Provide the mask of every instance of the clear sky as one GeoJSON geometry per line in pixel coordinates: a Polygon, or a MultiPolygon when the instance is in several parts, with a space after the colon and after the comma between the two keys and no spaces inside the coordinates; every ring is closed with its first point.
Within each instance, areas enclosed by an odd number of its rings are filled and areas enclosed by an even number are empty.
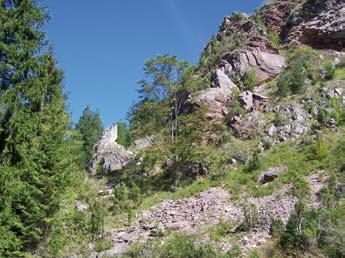
{"type": "Polygon", "coordinates": [[[262,4],[263,0],[99,0],[95,1],[87,0],[41,0],[42,4],[48,6],[52,18],[44,29],[48,32],[48,38],[55,46],[55,52],[60,66],[65,74],[64,86],[69,97],[68,103],[69,109],[72,113],[74,121],[77,121],[84,107],[89,103],[93,109],[98,109],[105,126],[109,126],[113,122],[125,118],[130,106],[137,100],[137,81],[143,78],[143,65],[146,59],[162,54],[168,53],[196,64],[202,50],[209,39],[218,29],[222,22],[224,16],[228,15],[235,11],[251,13],[262,4]]]}

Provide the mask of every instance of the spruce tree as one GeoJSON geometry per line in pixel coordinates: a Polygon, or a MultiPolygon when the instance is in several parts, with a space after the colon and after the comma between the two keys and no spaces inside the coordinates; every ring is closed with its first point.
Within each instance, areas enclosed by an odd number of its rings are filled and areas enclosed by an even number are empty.
{"type": "Polygon", "coordinates": [[[46,35],[40,30],[48,18],[47,13],[33,0],[0,0],[0,257],[14,257],[21,256],[26,252],[32,252],[36,247],[49,233],[51,220],[59,209],[61,195],[73,179],[76,168],[70,145],[68,128],[70,123],[65,107],[65,100],[61,83],[63,77],[62,72],[58,69],[50,46],[46,39],[46,35]]]}
{"type": "Polygon", "coordinates": [[[78,130],[82,138],[83,144],[84,167],[86,166],[92,157],[94,153],[94,146],[101,137],[103,132],[103,126],[100,117],[99,113],[96,111],[92,111],[91,107],[88,105],[84,110],[76,126],[77,132],[78,130]]]}

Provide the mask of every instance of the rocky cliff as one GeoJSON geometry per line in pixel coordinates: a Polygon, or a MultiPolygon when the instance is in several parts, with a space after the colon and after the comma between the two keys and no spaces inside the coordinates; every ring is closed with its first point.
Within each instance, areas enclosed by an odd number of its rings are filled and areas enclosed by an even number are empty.
{"type": "Polygon", "coordinates": [[[100,174],[120,170],[128,163],[129,159],[133,156],[132,152],[128,151],[122,146],[116,142],[118,134],[118,129],[117,124],[113,124],[111,127],[105,130],[100,141],[95,145],[95,154],[89,164],[89,170],[92,175],[100,174]]]}

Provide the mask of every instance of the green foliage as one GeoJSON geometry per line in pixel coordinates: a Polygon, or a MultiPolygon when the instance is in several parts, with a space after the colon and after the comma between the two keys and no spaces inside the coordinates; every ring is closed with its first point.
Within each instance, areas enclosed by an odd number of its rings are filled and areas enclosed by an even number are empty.
{"type": "Polygon", "coordinates": [[[286,123],[285,122],[284,118],[280,112],[276,112],[274,115],[274,121],[273,121],[276,127],[277,126],[282,126],[286,123]]]}
{"type": "Polygon", "coordinates": [[[113,245],[112,241],[108,239],[100,239],[95,242],[95,246],[94,249],[96,252],[100,252],[105,251],[110,249],[113,245]]]}
{"type": "Polygon", "coordinates": [[[77,252],[86,256],[89,255],[88,250],[88,242],[90,241],[89,234],[89,220],[87,215],[83,212],[76,211],[75,209],[68,209],[55,216],[52,222],[51,232],[45,242],[37,249],[38,257],[64,257],[70,255],[77,252]]]}
{"type": "Polygon", "coordinates": [[[239,229],[244,231],[248,231],[257,227],[259,222],[259,214],[256,206],[255,205],[255,204],[244,202],[240,204],[243,211],[244,217],[244,219],[239,229]]]}
{"type": "Polygon", "coordinates": [[[132,187],[128,187],[123,183],[121,183],[114,188],[113,205],[111,208],[115,213],[119,214],[126,211],[127,215],[128,225],[131,226],[134,215],[134,207],[137,207],[141,202],[141,191],[139,187],[135,184],[132,185],[132,187]]]}
{"type": "Polygon", "coordinates": [[[332,108],[333,109],[330,115],[333,119],[334,118],[338,126],[341,126],[345,124],[345,110],[342,104],[340,99],[334,98],[333,97],[330,101],[330,105],[332,108]]]}
{"type": "Polygon", "coordinates": [[[273,219],[272,223],[270,227],[270,234],[274,237],[279,239],[283,233],[285,228],[285,226],[282,220],[280,219],[273,219]]]}
{"type": "Polygon", "coordinates": [[[250,253],[248,257],[251,258],[260,258],[261,257],[258,251],[256,250],[255,250],[251,252],[250,253]]]}
{"type": "Polygon", "coordinates": [[[325,79],[328,80],[332,80],[335,76],[335,72],[336,70],[332,63],[327,63],[324,65],[325,79]]]}
{"type": "Polygon", "coordinates": [[[299,61],[292,66],[291,76],[289,82],[289,87],[292,93],[295,94],[299,94],[304,93],[305,87],[304,89],[306,77],[304,71],[304,61],[299,61]]]}
{"type": "Polygon", "coordinates": [[[249,67],[246,73],[244,80],[244,85],[246,90],[253,90],[254,87],[257,86],[260,81],[259,77],[258,77],[257,73],[254,68],[250,67],[249,67]]]}
{"type": "Polygon", "coordinates": [[[97,238],[98,237],[104,233],[104,225],[105,211],[100,202],[99,201],[95,201],[92,207],[91,222],[90,220],[91,228],[90,228],[93,238],[97,238]]]}
{"type": "Polygon", "coordinates": [[[287,54],[289,68],[287,69],[279,75],[277,83],[278,89],[277,93],[281,97],[285,97],[288,93],[297,94],[302,94],[305,92],[306,88],[305,82],[307,78],[312,80],[316,80],[317,73],[316,70],[319,64],[319,59],[317,53],[313,49],[306,47],[296,47],[287,50],[286,56],[287,54]]]}
{"type": "Polygon", "coordinates": [[[291,190],[291,194],[300,200],[304,200],[309,198],[310,196],[310,186],[308,182],[302,177],[298,175],[296,175],[296,179],[294,180],[292,189],[291,190]]]}
{"type": "Polygon", "coordinates": [[[235,257],[228,254],[225,254],[218,251],[210,245],[196,245],[193,238],[189,236],[182,234],[175,234],[164,242],[163,244],[158,244],[153,247],[152,254],[149,256],[156,258],[196,258],[194,257],[203,258],[218,257],[220,258],[235,257]]]}
{"type": "Polygon", "coordinates": [[[261,166],[260,156],[260,152],[258,150],[256,151],[255,151],[252,157],[249,161],[245,169],[246,172],[252,172],[259,169],[261,166]]]}
{"type": "Polygon", "coordinates": [[[270,42],[275,48],[279,48],[281,43],[280,37],[278,33],[273,31],[270,31],[268,34],[268,38],[270,42]]]}
{"type": "Polygon", "coordinates": [[[326,110],[322,109],[321,109],[318,114],[318,115],[317,119],[321,126],[324,126],[326,124],[327,120],[327,115],[328,115],[326,110]]]}
{"type": "Polygon", "coordinates": [[[290,246],[295,247],[299,247],[297,248],[303,247],[303,243],[304,241],[303,236],[299,235],[297,232],[297,219],[295,214],[293,214],[290,218],[287,224],[286,229],[281,236],[280,241],[280,243],[284,249],[290,246]],[[302,243],[302,247],[301,245],[302,243]]]}
{"type": "Polygon", "coordinates": [[[277,83],[278,90],[277,92],[280,97],[286,97],[289,92],[289,80],[288,82],[289,75],[286,73],[281,73],[283,74],[279,75],[277,83]]]}
{"type": "Polygon", "coordinates": [[[128,194],[128,198],[133,201],[135,205],[139,205],[141,201],[141,191],[139,187],[135,184],[130,188],[130,190],[128,194]]]}
{"type": "Polygon", "coordinates": [[[328,147],[326,143],[321,139],[318,139],[315,144],[313,144],[310,148],[310,152],[309,158],[315,160],[321,161],[327,157],[329,153],[328,151],[328,147]]]}
{"type": "Polygon", "coordinates": [[[321,247],[326,255],[329,257],[340,258],[344,257],[345,253],[344,243],[345,239],[345,225],[343,222],[336,226],[329,226],[322,231],[320,239],[320,243],[321,247]]]}
{"type": "Polygon", "coordinates": [[[101,119],[98,111],[93,111],[89,105],[85,107],[85,108],[76,126],[76,129],[80,134],[82,138],[83,144],[84,167],[86,167],[92,157],[94,153],[94,147],[98,140],[100,140],[101,136],[103,132],[103,127],[101,119]]]}
{"type": "Polygon", "coordinates": [[[123,209],[124,205],[123,205],[128,199],[128,190],[125,184],[123,183],[121,183],[115,187],[114,190],[114,208],[118,208],[123,209]]]}
{"type": "Polygon", "coordinates": [[[124,122],[123,121],[119,121],[118,123],[117,121],[118,130],[118,134],[117,143],[125,147],[128,147],[129,145],[129,129],[128,125],[124,122]]]}
{"type": "Polygon", "coordinates": [[[40,30],[47,20],[47,13],[34,1],[14,1],[2,0],[0,10],[0,61],[1,65],[0,74],[0,179],[0,257],[14,257],[23,256],[27,252],[36,248],[41,241],[48,238],[53,225],[53,219],[59,210],[62,196],[67,187],[75,181],[78,168],[77,159],[74,155],[78,145],[69,130],[70,124],[68,113],[65,108],[65,98],[61,81],[63,77],[62,73],[58,68],[52,52],[44,33],[40,30]]]}
{"type": "Polygon", "coordinates": [[[219,241],[223,239],[230,234],[231,230],[234,228],[234,224],[226,221],[222,221],[210,230],[209,236],[210,236],[212,240],[219,241]]]}
{"type": "MultiPolygon", "coordinates": [[[[144,68],[146,79],[140,81],[139,86],[140,102],[135,105],[130,112],[129,117],[131,128],[131,138],[133,139],[145,136],[149,133],[162,132],[174,136],[177,132],[178,128],[178,116],[181,112],[182,104],[188,93],[188,86],[184,82],[190,82],[191,78],[187,78],[194,75],[187,61],[179,61],[175,56],[163,55],[158,55],[156,58],[147,60],[144,68]]],[[[198,81],[190,87],[198,87],[198,81]]]]}
{"type": "Polygon", "coordinates": [[[335,74],[335,79],[344,80],[345,78],[345,68],[340,68],[342,69],[336,69],[335,74]]]}
{"type": "Polygon", "coordinates": [[[236,116],[240,116],[245,114],[246,112],[244,108],[242,106],[239,100],[238,95],[239,94],[234,94],[231,101],[229,101],[229,106],[228,108],[229,112],[226,119],[227,120],[227,124],[230,125],[231,123],[232,118],[236,116]]]}
{"type": "Polygon", "coordinates": [[[299,61],[293,64],[293,66],[290,71],[287,71],[279,76],[277,84],[278,86],[278,92],[279,96],[283,97],[287,95],[288,91],[294,94],[300,94],[304,93],[305,89],[305,83],[306,77],[304,64],[305,64],[303,60],[299,60],[299,61]]]}

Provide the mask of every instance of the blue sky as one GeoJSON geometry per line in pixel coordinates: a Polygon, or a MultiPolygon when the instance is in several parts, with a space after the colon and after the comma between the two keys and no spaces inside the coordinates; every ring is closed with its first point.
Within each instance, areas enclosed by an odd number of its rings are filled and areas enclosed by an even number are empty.
{"type": "Polygon", "coordinates": [[[55,46],[55,52],[60,67],[65,73],[64,85],[69,97],[68,103],[69,109],[72,113],[73,120],[77,121],[84,107],[89,103],[93,109],[98,109],[105,126],[109,126],[113,122],[125,118],[130,106],[137,100],[137,81],[143,78],[143,65],[146,59],[162,54],[168,53],[196,64],[201,52],[208,40],[218,29],[224,17],[235,11],[251,13],[262,4],[263,0],[100,0],[96,1],[86,0],[41,0],[42,4],[48,6],[52,18],[44,29],[48,34],[48,38],[55,46]]]}

